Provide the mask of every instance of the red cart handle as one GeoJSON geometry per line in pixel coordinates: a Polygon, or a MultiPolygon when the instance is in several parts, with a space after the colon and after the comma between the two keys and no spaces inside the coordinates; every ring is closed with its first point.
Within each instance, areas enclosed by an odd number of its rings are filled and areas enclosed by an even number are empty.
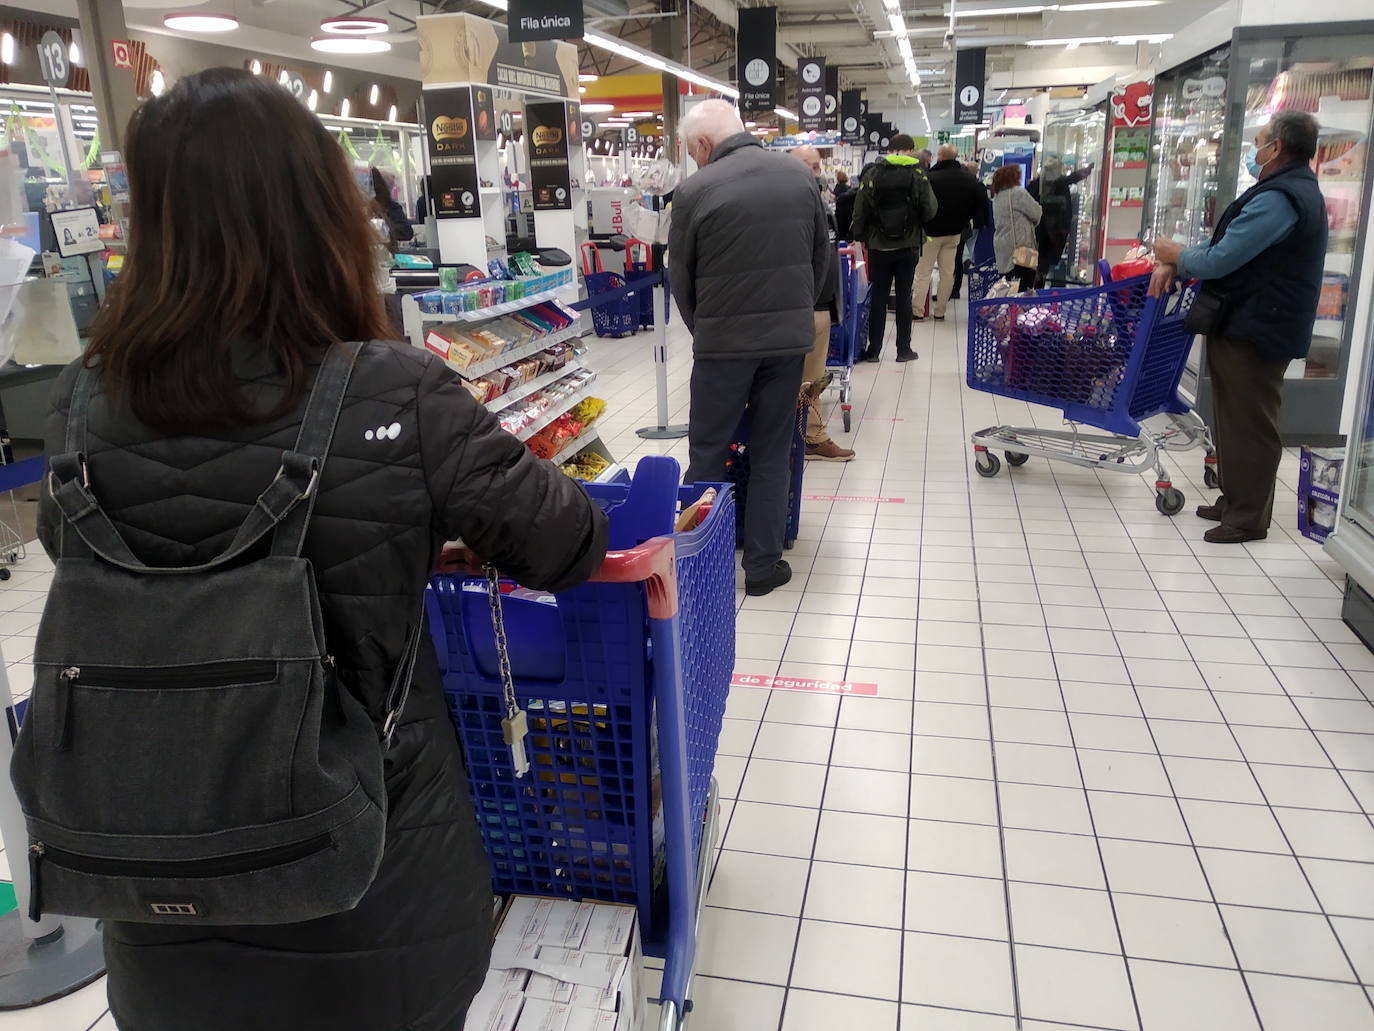
{"type": "Polygon", "coordinates": [[[591,582],[614,583],[644,582],[648,598],[648,613],[651,619],[670,619],[678,610],[675,546],[672,537],[656,537],[632,549],[608,552],[600,568],[591,578],[591,582]]]}
{"type": "Polygon", "coordinates": [[[599,250],[594,242],[588,241],[580,245],[583,273],[587,275],[604,272],[604,268],[599,250]]]}
{"type": "Polygon", "coordinates": [[[652,250],[646,242],[635,238],[627,238],[625,245],[625,266],[627,271],[639,271],[633,267],[633,258],[636,248],[643,248],[645,255],[643,271],[653,271],[653,261],[652,250]]]}

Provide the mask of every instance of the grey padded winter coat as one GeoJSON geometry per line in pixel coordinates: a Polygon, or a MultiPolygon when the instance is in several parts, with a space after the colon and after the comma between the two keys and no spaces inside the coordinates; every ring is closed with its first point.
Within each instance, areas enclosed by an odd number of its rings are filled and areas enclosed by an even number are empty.
{"type": "MultiPolygon", "coordinates": [[[[372,888],[354,910],[307,923],[266,927],[206,928],[107,923],[104,928],[111,1008],[122,1031],[461,1031],[463,1013],[486,973],[493,907],[489,874],[431,644],[426,634],[407,703],[386,761],[388,812],[386,852],[372,888]]],[[[442,541],[460,538],[527,586],[557,590],[582,582],[598,567],[606,548],[606,519],[579,486],[503,430],[434,355],[400,344],[371,342],[359,352],[304,546],[317,580],[328,642],[342,681],[380,722],[385,693],[442,541]]],[[[301,411],[268,424],[170,438],[141,424],[98,389],[91,408],[88,459],[91,482],[104,507],[139,558],[155,566],[203,562],[222,550],[296,438],[301,411]]],[[[261,410],[271,410],[283,387],[264,351],[245,347],[235,369],[261,410]]],[[[61,451],[75,367],[60,376],[48,428],[50,447],[61,451]]],[[[40,510],[40,539],[53,555],[59,517],[46,495],[40,510]]],[[[168,613],[168,634],[176,634],[175,614],[168,613]]]]}
{"type": "Polygon", "coordinates": [[[693,336],[695,359],[760,358],[805,354],[814,346],[814,308],[829,275],[832,248],[826,211],[812,174],[787,154],[766,152],[749,133],[740,133],[719,143],[709,164],[685,180],[674,193],[668,255],[674,300],[693,336]]]}
{"type": "Polygon", "coordinates": [[[994,248],[998,272],[1005,274],[1012,270],[1014,250],[1022,247],[1037,248],[1036,228],[1041,216],[1041,207],[1024,187],[1016,186],[997,193],[992,199],[994,222],[994,248]]]}

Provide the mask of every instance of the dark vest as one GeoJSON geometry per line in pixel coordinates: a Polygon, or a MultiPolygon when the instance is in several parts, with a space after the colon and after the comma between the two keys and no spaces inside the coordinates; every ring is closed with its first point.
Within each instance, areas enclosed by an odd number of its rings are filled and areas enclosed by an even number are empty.
{"type": "Polygon", "coordinates": [[[1221,334],[1253,344],[1263,356],[1276,360],[1303,359],[1309,350],[1322,282],[1327,245],[1327,212],[1317,179],[1305,162],[1296,162],[1261,180],[1226,208],[1211,239],[1215,245],[1248,201],[1272,189],[1283,193],[1299,216],[1293,231],[1232,273],[1208,285],[1229,297],[1229,310],[1221,334]]]}

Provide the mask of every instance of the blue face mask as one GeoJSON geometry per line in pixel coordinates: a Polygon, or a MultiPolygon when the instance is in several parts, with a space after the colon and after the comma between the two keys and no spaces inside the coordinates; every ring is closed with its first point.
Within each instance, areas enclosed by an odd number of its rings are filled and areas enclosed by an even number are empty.
{"type": "Polygon", "coordinates": [[[1247,169],[1252,176],[1258,179],[1262,173],[1265,166],[1258,161],[1258,148],[1252,144],[1247,150],[1245,158],[1247,169]]]}

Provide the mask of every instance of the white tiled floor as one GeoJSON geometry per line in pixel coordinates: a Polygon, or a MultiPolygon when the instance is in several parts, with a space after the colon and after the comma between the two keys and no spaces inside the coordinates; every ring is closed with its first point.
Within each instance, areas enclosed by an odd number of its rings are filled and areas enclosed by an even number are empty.
{"type": "MultiPolygon", "coordinates": [[[[1172,470],[1190,505],[1172,521],[1155,513],[1150,478],[1104,474],[1037,461],[987,481],[971,472],[969,432],[999,422],[1055,424],[1053,413],[971,392],[963,385],[962,306],[954,319],[917,326],[918,363],[857,369],[853,435],[834,434],[860,451],[850,465],[808,464],[807,494],[897,498],[900,502],[806,501],[788,589],[741,603],[738,671],[877,684],[876,697],[735,688],[718,760],[726,828],[701,936],[693,1026],[706,1031],[1049,1031],[1068,1028],[1156,1031],[1372,1031],[1374,1023],[1374,658],[1340,622],[1340,572],[1292,529],[1295,461],[1285,462],[1271,538],[1243,547],[1206,546],[1191,507],[1203,499],[1200,452],[1178,455],[1172,470]]],[[[682,458],[686,445],[641,442],[632,431],[655,420],[648,339],[594,343],[609,446],[624,462],[661,449],[682,458]]],[[[22,689],[44,585],[34,561],[0,595],[0,630],[12,680],[22,689]]],[[[0,1014],[0,1029],[111,1030],[99,987],[29,1014],[0,1014]]],[[[670,378],[673,421],[686,421],[687,347],[677,329],[670,378]]]]}

